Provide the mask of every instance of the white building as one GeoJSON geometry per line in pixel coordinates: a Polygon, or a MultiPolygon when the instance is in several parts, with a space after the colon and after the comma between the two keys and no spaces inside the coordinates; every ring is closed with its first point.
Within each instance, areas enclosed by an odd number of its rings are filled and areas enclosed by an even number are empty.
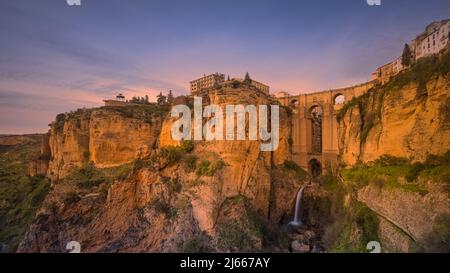
{"type": "Polygon", "coordinates": [[[190,88],[191,94],[195,94],[203,89],[210,88],[225,82],[225,75],[223,74],[222,74],[217,73],[206,76],[205,74],[203,77],[190,82],[190,88]]]}
{"type": "Polygon", "coordinates": [[[442,21],[434,22],[427,26],[425,32],[421,33],[416,39],[412,41],[412,48],[414,48],[415,58],[417,60],[423,57],[429,56],[435,54],[439,52],[446,47],[449,41],[450,31],[450,20],[444,20],[442,21]]]}
{"type": "MultiPolygon", "coordinates": [[[[424,57],[439,53],[442,50],[449,44],[450,34],[450,20],[443,20],[441,21],[433,22],[426,27],[425,31],[418,35],[409,45],[412,55],[413,60],[416,61],[424,57]]],[[[393,76],[396,75],[406,68],[402,64],[402,57],[400,57],[387,64],[380,67],[374,72],[372,74],[372,79],[377,80],[384,84],[393,76]]]]}

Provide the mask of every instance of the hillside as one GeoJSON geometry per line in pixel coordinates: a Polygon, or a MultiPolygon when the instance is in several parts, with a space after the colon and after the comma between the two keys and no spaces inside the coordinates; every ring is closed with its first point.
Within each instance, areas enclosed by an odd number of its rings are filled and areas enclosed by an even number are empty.
{"type": "Polygon", "coordinates": [[[30,160],[34,160],[40,153],[42,135],[27,135],[25,136],[0,136],[0,222],[0,252],[9,251],[15,251],[27,229],[34,219],[37,211],[49,190],[50,183],[43,177],[28,177],[28,164],[30,160]]]}
{"type": "MultiPolygon", "coordinates": [[[[275,152],[260,152],[260,141],[174,141],[171,137],[171,127],[174,121],[168,114],[169,107],[153,105],[95,108],[58,115],[48,135],[44,136],[40,156],[30,164],[31,175],[45,174],[52,182],[52,187],[19,247],[18,252],[66,252],[67,241],[79,241],[83,252],[289,252],[367,252],[367,242],[379,241],[383,252],[448,252],[450,231],[448,190],[450,163],[449,159],[450,133],[448,110],[450,84],[449,75],[450,54],[445,54],[423,59],[398,75],[385,85],[379,85],[344,105],[338,115],[339,129],[340,169],[313,179],[292,160],[292,109],[280,106],[280,146],[275,152]],[[300,229],[287,226],[293,218],[297,191],[303,187],[300,218],[304,224],[300,229]]],[[[217,104],[222,107],[228,104],[260,105],[279,104],[276,100],[243,84],[230,84],[202,92],[205,104],[217,104]]],[[[178,97],[174,103],[192,106],[192,98],[178,97]]]]}

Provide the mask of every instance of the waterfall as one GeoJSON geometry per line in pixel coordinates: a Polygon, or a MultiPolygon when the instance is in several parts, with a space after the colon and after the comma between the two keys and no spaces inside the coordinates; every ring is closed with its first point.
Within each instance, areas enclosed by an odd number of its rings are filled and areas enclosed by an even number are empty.
{"type": "Polygon", "coordinates": [[[300,215],[301,203],[302,195],[305,188],[306,187],[303,187],[298,191],[296,199],[295,213],[294,220],[289,223],[290,226],[301,226],[301,219],[299,219],[300,215]]]}

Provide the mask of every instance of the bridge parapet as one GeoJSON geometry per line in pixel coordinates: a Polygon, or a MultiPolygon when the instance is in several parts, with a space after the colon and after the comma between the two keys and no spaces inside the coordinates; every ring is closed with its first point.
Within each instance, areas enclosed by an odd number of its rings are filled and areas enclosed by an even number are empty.
{"type": "Polygon", "coordinates": [[[375,86],[376,81],[371,81],[365,83],[349,87],[322,91],[285,97],[276,99],[283,105],[292,107],[294,111],[292,123],[293,159],[296,163],[313,174],[318,174],[317,167],[320,166],[326,173],[336,169],[338,164],[339,149],[338,144],[338,123],[336,117],[337,112],[342,108],[344,104],[354,98],[362,95],[375,86]],[[320,153],[317,153],[316,149],[318,140],[322,143],[320,153]],[[320,115],[312,114],[317,108],[321,108],[320,115]]]}

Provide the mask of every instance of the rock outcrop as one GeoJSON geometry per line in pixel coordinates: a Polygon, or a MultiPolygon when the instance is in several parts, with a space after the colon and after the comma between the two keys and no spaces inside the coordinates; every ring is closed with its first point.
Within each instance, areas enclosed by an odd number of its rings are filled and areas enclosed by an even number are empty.
{"type": "Polygon", "coordinates": [[[348,165],[353,165],[357,162],[370,162],[385,154],[421,161],[425,160],[428,154],[441,154],[446,152],[450,146],[450,81],[449,72],[444,69],[438,69],[450,60],[449,53],[439,57],[423,60],[423,64],[418,64],[409,70],[397,76],[386,85],[377,87],[346,105],[340,114],[339,133],[340,152],[342,160],[348,165]],[[429,69],[425,65],[434,67],[429,69]]]}
{"type": "Polygon", "coordinates": [[[70,171],[92,161],[96,167],[101,168],[112,167],[130,163],[134,160],[139,149],[156,145],[164,116],[153,113],[155,106],[130,106],[128,107],[105,107],[87,110],[83,109],[73,113],[59,115],[57,119],[52,125],[49,135],[49,146],[51,159],[49,163],[48,176],[53,180],[64,178],[70,171]]]}
{"type": "MultiPolygon", "coordinates": [[[[275,152],[261,152],[261,141],[194,141],[192,149],[185,150],[184,143],[172,140],[170,132],[174,119],[166,116],[146,122],[140,118],[126,118],[116,109],[107,108],[84,110],[73,117],[66,117],[60,125],[54,123],[50,134],[50,148],[52,158],[48,175],[57,181],[40,211],[36,220],[19,248],[19,252],[66,252],[65,245],[69,240],[81,242],[83,252],[168,252],[183,251],[193,246],[206,248],[210,251],[256,251],[269,248],[263,231],[290,220],[295,200],[295,193],[306,180],[307,175],[298,170],[286,169],[283,164],[291,158],[289,142],[290,133],[290,115],[280,106],[280,148],[275,152]],[[73,176],[68,176],[73,167],[81,168],[90,161],[97,168],[112,167],[134,162],[132,169],[126,176],[117,179],[110,185],[105,183],[87,188],[73,182],[73,176]]],[[[204,102],[223,106],[227,104],[278,104],[265,94],[247,90],[245,86],[230,87],[218,90],[211,90],[203,95],[204,102]]],[[[283,251],[289,249],[287,245],[282,247],[283,251]]]]}

